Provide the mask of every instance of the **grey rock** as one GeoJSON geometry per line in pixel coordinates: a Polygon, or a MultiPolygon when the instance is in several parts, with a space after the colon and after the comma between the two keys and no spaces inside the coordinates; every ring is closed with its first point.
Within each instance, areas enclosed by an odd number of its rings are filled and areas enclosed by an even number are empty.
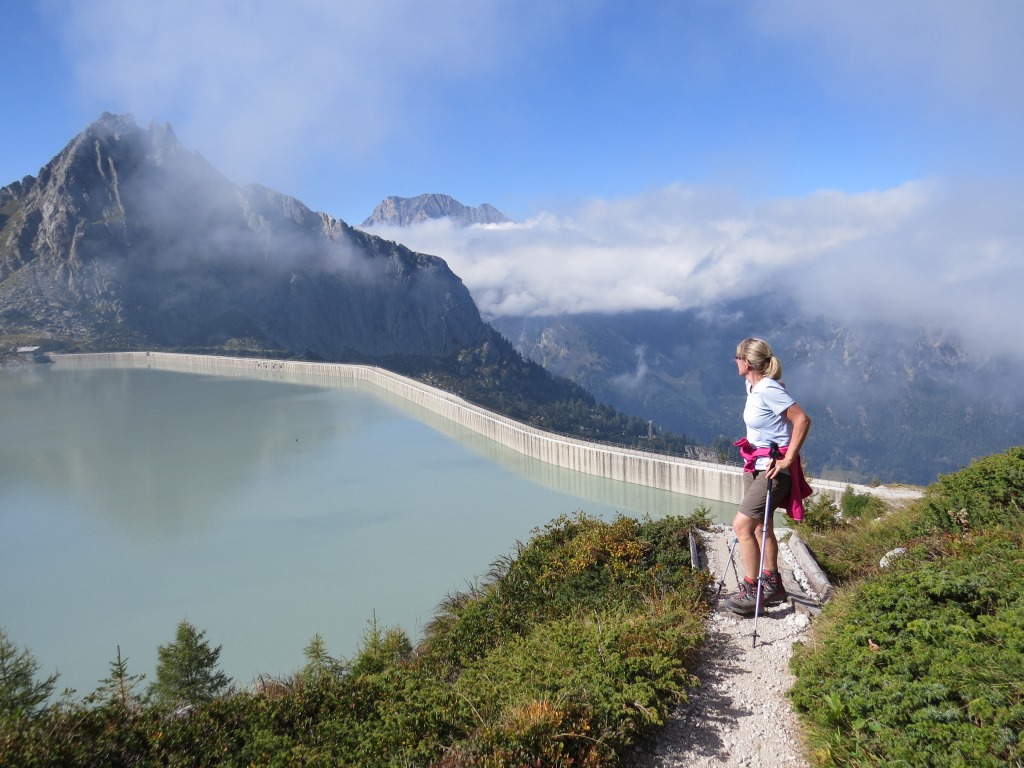
{"type": "Polygon", "coordinates": [[[879,566],[880,568],[885,569],[889,567],[895,559],[903,555],[907,551],[905,547],[898,547],[888,552],[880,559],[879,566]]]}

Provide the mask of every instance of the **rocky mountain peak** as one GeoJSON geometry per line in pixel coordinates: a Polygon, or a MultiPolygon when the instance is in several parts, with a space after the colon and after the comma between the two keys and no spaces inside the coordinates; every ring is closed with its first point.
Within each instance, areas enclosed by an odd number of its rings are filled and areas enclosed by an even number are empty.
{"type": "Polygon", "coordinates": [[[486,203],[478,207],[466,206],[450,196],[442,194],[423,194],[412,198],[389,196],[379,203],[369,217],[362,222],[361,227],[386,226],[407,226],[432,219],[447,218],[462,226],[477,224],[490,224],[503,223],[511,221],[494,207],[486,203]]]}
{"type": "Polygon", "coordinates": [[[37,175],[0,188],[0,335],[27,333],[63,340],[67,344],[162,348],[242,348],[280,351],[325,359],[378,359],[393,355],[439,359],[482,346],[495,332],[483,323],[467,289],[442,260],[353,229],[340,220],[314,212],[295,199],[258,185],[239,187],[179,142],[169,124],[140,128],[132,116],[106,113],[69,142],[37,175]]]}

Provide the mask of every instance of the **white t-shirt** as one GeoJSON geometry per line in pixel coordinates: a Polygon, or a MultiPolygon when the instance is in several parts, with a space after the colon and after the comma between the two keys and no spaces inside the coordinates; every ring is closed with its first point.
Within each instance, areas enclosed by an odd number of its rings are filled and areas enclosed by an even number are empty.
{"type": "MultiPolygon", "coordinates": [[[[795,402],[779,381],[765,377],[752,386],[746,381],[747,398],[743,416],[747,431],[747,440],[755,446],[768,448],[773,441],[781,447],[789,445],[792,435],[792,424],[782,414],[795,402]]],[[[771,460],[767,457],[759,457],[755,464],[755,469],[760,470],[767,469],[771,460]]]]}

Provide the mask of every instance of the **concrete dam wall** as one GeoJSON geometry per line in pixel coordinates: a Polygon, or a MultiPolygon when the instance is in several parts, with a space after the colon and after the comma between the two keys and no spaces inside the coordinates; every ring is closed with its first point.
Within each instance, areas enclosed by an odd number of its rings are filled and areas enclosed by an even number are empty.
{"type": "MultiPolygon", "coordinates": [[[[370,386],[413,404],[530,458],[576,472],[716,501],[739,504],[744,488],[741,467],[694,460],[591,442],[546,432],[491,412],[454,395],[380,368],[362,365],[177,354],[158,352],[122,352],[83,354],[53,354],[49,357],[58,368],[140,368],[219,376],[235,376],[309,384],[331,388],[342,386],[370,386]]],[[[815,491],[838,501],[848,484],[808,478],[815,491]]]]}

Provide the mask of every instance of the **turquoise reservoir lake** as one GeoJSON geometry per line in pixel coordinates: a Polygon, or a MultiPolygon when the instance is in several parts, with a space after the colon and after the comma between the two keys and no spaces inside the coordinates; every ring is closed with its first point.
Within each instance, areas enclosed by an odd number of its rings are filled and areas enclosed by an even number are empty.
{"type": "Polygon", "coordinates": [[[463,589],[494,562],[555,517],[581,510],[596,516],[686,514],[702,504],[721,522],[732,520],[733,506],[583,475],[531,460],[368,385],[318,386],[295,378],[284,381],[124,369],[61,370],[42,365],[0,370],[0,622],[11,641],[32,651],[45,675],[59,670],[58,688],[92,692],[121,648],[131,672],[153,680],[158,645],[173,641],[177,624],[186,618],[222,649],[219,666],[241,686],[263,675],[288,675],[303,666],[303,649],[318,632],[334,656],[352,656],[369,622],[402,627],[415,642],[444,595],[463,589]]]}

